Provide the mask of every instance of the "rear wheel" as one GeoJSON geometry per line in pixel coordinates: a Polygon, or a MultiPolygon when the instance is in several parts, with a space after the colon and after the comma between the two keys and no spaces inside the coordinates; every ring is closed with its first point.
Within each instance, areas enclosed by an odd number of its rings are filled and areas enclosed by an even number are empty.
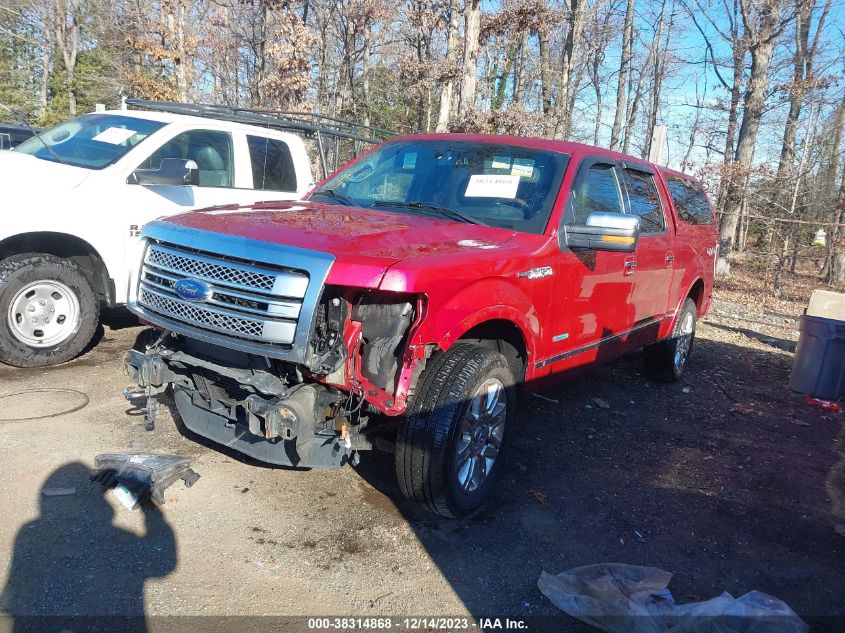
{"type": "Polygon", "coordinates": [[[421,376],[421,383],[400,426],[396,447],[396,470],[400,488],[405,496],[429,511],[448,517],[459,517],[472,513],[483,505],[491,494],[500,470],[509,430],[513,422],[515,407],[514,377],[506,359],[497,351],[463,343],[455,345],[434,362],[421,376]]]}
{"type": "Polygon", "coordinates": [[[72,262],[44,254],[28,254],[11,257],[0,262],[0,362],[19,367],[32,367],[52,365],[68,361],[80,353],[92,338],[99,320],[99,304],[93,285],[83,271],[72,262]]]}
{"type": "Polygon", "coordinates": [[[676,382],[681,378],[693,347],[697,317],[697,311],[696,304],[691,298],[687,298],[681,308],[671,337],[648,346],[643,349],[643,356],[646,372],[653,377],[664,382],[676,382]]]}

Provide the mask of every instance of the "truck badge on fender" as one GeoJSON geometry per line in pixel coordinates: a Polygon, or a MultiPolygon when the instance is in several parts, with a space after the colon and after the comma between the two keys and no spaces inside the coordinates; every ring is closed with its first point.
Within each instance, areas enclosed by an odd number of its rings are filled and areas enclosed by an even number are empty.
{"type": "Polygon", "coordinates": [[[529,279],[529,280],[552,276],[553,275],[553,271],[552,267],[548,266],[544,266],[531,269],[530,270],[517,273],[517,277],[529,279]]]}

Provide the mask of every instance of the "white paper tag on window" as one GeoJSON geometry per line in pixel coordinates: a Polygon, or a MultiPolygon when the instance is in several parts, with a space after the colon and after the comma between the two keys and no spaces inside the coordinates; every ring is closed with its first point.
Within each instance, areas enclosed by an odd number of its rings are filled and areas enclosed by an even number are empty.
{"type": "Polygon", "coordinates": [[[414,169],[416,165],[417,153],[413,152],[410,152],[403,155],[403,169],[414,169]]]}
{"type": "Polygon", "coordinates": [[[511,166],[511,161],[510,157],[506,156],[494,156],[491,166],[494,169],[509,169],[511,166]]]}
{"type": "Polygon", "coordinates": [[[520,177],[511,175],[472,175],[467,186],[465,193],[465,197],[505,198],[511,199],[515,198],[520,181],[520,177]]]}
{"type": "Polygon", "coordinates": [[[533,174],[533,169],[534,161],[530,159],[515,158],[513,164],[511,171],[511,175],[522,177],[531,178],[533,174]]]}
{"type": "Polygon", "coordinates": [[[110,127],[92,138],[92,140],[115,145],[123,143],[136,134],[136,131],[124,128],[116,127],[110,127]]]}

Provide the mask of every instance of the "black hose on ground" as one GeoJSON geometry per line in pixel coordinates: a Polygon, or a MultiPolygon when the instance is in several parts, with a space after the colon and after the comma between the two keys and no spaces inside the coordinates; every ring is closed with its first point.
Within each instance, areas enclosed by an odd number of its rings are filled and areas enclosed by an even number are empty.
{"type": "MultiPolygon", "coordinates": [[[[38,389],[30,389],[7,394],[0,396],[0,401],[9,398],[29,394],[59,393],[74,394],[82,397],[82,402],[68,409],[53,413],[38,416],[24,417],[0,418],[0,422],[14,422],[29,421],[52,418],[76,412],[82,409],[88,405],[90,400],[88,395],[78,390],[62,388],[42,388],[38,389]]],[[[3,405],[0,405],[1,410],[3,405]]]]}

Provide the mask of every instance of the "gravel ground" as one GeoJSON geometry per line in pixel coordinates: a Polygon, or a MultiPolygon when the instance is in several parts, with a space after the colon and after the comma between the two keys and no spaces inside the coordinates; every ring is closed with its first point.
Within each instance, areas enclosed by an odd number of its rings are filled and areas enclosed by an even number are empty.
{"type": "MultiPolygon", "coordinates": [[[[657,566],[675,573],[671,586],[677,602],[708,599],[726,590],[736,596],[756,588],[783,599],[817,630],[845,630],[845,434],[842,415],[811,407],[786,388],[798,323],[793,315],[767,314],[723,301],[702,324],[687,376],[677,385],[653,384],[642,375],[637,353],[523,400],[509,461],[491,506],[469,520],[446,521],[418,512],[401,499],[392,474],[392,458],[379,453],[365,455],[359,468],[305,472],[260,466],[183,436],[164,407],[155,432],[144,432],[140,415],[122,397],[121,357],[141,330],[114,318],[96,347],[72,363],[45,370],[19,370],[0,366],[0,396],[42,387],[75,389],[87,393],[91,403],[76,413],[31,422],[0,421],[0,448],[3,514],[0,518],[0,574],[6,604],[24,605],[32,614],[147,615],[152,631],[169,621],[155,616],[333,615],[425,615],[527,618],[536,622],[559,613],[535,588],[541,570],[556,573],[582,564],[612,562],[657,566]],[[87,481],[96,453],[126,450],[190,455],[201,478],[190,490],[174,483],[161,510],[128,511],[87,481]],[[73,495],[45,496],[41,492],[73,487],[73,495]]],[[[30,394],[1,399],[0,418],[38,416],[72,406],[78,397],[30,394]]],[[[565,615],[553,620],[553,631],[593,631],[565,615]]]]}

